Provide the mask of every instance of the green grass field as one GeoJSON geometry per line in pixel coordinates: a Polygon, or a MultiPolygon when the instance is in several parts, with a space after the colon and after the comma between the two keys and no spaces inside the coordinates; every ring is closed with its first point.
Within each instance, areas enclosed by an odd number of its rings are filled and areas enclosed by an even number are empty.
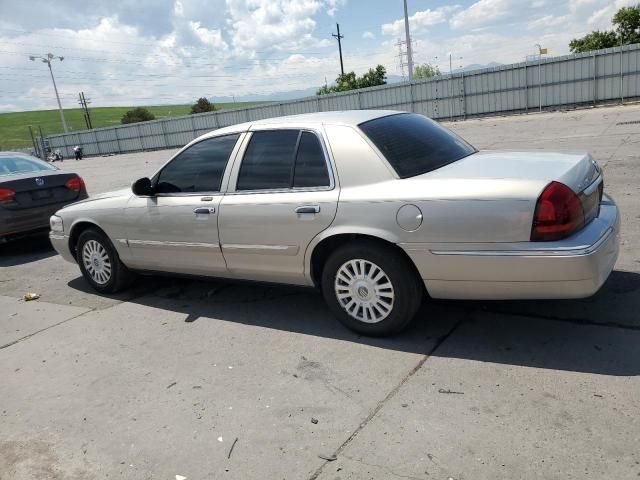
{"type": "MultiPolygon", "coordinates": [[[[7,113],[0,114],[0,151],[18,148],[29,148],[32,144],[28,128],[32,126],[34,135],[38,135],[38,127],[41,127],[45,136],[63,132],[62,126],[58,110],[42,110],[38,111],[7,113]]],[[[120,121],[125,112],[134,107],[99,107],[90,109],[93,128],[121,125],[120,121]]],[[[146,107],[159,119],[190,114],[190,105],[166,105],[164,106],[150,106],[146,107]]],[[[85,130],[86,128],[81,109],[64,109],[65,119],[71,131],[85,130]]],[[[255,105],[260,102],[239,102],[235,103],[215,103],[216,109],[225,109],[240,108],[255,105]]]]}

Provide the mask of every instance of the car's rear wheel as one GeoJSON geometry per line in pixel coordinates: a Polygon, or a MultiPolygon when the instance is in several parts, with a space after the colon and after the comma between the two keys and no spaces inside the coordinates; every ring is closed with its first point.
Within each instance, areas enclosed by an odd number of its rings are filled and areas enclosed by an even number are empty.
{"type": "Polygon", "coordinates": [[[100,231],[93,229],[87,229],[80,235],[77,245],[77,261],[84,277],[93,288],[101,293],[115,293],[127,286],[132,278],[132,274],[120,260],[117,252],[108,238],[100,231]]]}
{"type": "Polygon", "coordinates": [[[322,289],[325,300],[332,311],[345,326],[361,334],[375,336],[389,335],[400,331],[405,328],[415,315],[421,303],[423,295],[423,286],[410,262],[399,252],[392,248],[382,246],[372,242],[358,242],[339,248],[329,257],[323,269],[322,282],[322,289]]]}

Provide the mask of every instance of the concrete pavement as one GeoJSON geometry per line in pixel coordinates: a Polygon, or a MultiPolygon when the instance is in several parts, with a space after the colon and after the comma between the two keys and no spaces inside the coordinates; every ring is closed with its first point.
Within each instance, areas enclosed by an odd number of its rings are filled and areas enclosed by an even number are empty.
{"type": "MultiPolygon", "coordinates": [[[[605,168],[606,191],[618,201],[623,215],[623,246],[616,270],[598,295],[586,300],[519,302],[434,302],[424,305],[411,329],[394,339],[364,339],[344,329],[331,317],[317,292],[304,289],[143,277],[130,292],[107,299],[87,289],[76,266],[61,261],[42,239],[0,247],[0,468],[0,479],[136,479],[323,479],[417,478],[422,479],[638,478],[640,474],[640,348],[640,237],[638,203],[640,184],[640,124],[619,124],[640,118],[640,106],[631,106],[471,120],[451,126],[479,148],[547,148],[590,149],[605,168]],[[17,299],[29,290],[42,294],[41,300],[24,303],[17,299]]],[[[169,157],[166,151],[63,162],[83,175],[92,193],[126,186],[133,179],[151,173],[169,157]]]]}

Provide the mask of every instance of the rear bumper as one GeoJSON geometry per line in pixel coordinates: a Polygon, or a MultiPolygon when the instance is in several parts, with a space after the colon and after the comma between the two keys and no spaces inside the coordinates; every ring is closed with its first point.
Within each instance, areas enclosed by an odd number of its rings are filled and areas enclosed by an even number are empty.
{"type": "Polygon", "coordinates": [[[459,299],[560,299],[588,297],[598,291],[613,269],[619,253],[620,219],[618,209],[614,202],[607,198],[601,205],[600,215],[580,232],[569,238],[558,242],[525,242],[502,244],[463,245],[464,249],[450,245],[431,246],[411,244],[401,245],[417,266],[429,293],[434,298],[459,299]]]}
{"type": "Polygon", "coordinates": [[[9,238],[49,228],[49,219],[58,210],[65,206],[65,204],[53,204],[40,207],[20,210],[14,210],[2,209],[0,212],[0,238],[5,237],[9,238]]]}

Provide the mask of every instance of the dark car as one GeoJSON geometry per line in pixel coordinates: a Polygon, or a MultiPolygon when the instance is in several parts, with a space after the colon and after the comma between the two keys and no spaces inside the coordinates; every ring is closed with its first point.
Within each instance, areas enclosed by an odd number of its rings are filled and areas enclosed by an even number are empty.
{"type": "Polygon", "coordinates": [[[50,216],[64,206],[77,201],[87,198],[87,194],[84,182],[81,177],[74,173],[66,172],[34,157],[25,154],[9,152],[0,152],[0,243],[4,243],[6,240],[48,229],[50,216]]]}

